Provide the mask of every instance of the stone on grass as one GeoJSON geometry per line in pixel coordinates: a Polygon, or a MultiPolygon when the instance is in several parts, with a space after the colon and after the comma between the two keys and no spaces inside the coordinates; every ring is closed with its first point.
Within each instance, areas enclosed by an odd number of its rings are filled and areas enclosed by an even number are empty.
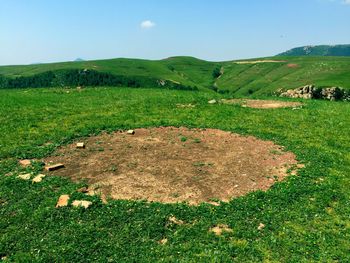
{"type": "Polygon", "coordinates": [[[56,203],[56,208],[61,207],[66,207],[68,205],[69,197],[70,199],[69,195],[61,195],[58,200],[57,205],[56,203]]]}
{"type": "Polygon", "coordinates": [[[60,169],[64,167],[64,164],[60,163],[56,164],[50,165],[45,166],[45,170],[50,171],[52,171],[60,169]]]}
{"type": "Polygon", "coordinates": [[[72,204],[72,206],[77,207],[83,207],[87,209],[91,204],[92,206],[92,202],[83,200],[74,200],[72,204]]]}
{"type": "Polygon", "coordinates": [[[18,175],[18,179],[19,178],[23,180],[29,180],[31,178],[31,174],[29,173],[25,173],[27,174],[22,174],[18,175]]]}
{"type": "Polygon", "coordinates": [[[220,203],[215,201],[208,201],[207,203],[214,206],[220,206],[220,203]]]}
{"type": "Polygon", "coordinates": [[[210,229],[210,231],[214,233],[215,235],[219,236],[224,232],[228,233],[232,233],[233,231],[228,225],[224,224],[220,224],[210,229]]]}
{"type": "Polygon", "coordinates": [[[260,223],[258,227],[259,232],[260,231],[264,229],[265,228],[265,224],[261,223],[260,223]]]}
{"type": "Polygon", "coordinates": [[[27,167],[27,166],[31,165],[31,160],[25,159],[23,160],[19,160],[19,164],[23,167],[27,167]]]}
{"type": "Polygon", "coordinates": [[[214,99],[207,102],[210,104],[216,104],[217,102],[218,101],[214,99]]]}
{"type": "Polygon", "coordinates": [[[43,174],[40,174],[36,176],[32,179],[33,184],[34,183],[40,183],[43,179],[43,178],[47,176],[43,174]]]}
{"type": "Polygon", "coordinates": [[[157,242],[159,242],[159,244],[164,245],[169,241],[167,240],[169,239],[165,238],[163,239],[157,242]]]}
{"type": "Polygon", "coordinates": [[[178,219],[174,216],[172,216],[168,218],[169,222],[174,223],[172,224],[183,225],[184,223],[184,221],[178,219]]]}

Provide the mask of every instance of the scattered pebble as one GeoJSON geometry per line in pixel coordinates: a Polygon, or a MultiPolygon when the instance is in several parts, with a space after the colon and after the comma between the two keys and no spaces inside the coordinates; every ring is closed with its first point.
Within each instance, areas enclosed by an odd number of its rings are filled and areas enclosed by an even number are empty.
{"type": "Polygon", "coordinates": [[[233,231],[228,225],[224,224],[220,224],[210,229],[210,231],[214,233],[215,235],[220,236],[223,232],[232,233],[233,231]]]}
{"type": "Polygon", "coordinates": [[[33,184],[34,183],[40,183],[43,179],[43,178],[47,176],[43,174],[40,174],[36,176],[32,179],[33,184]]]}
{"type": "Polygon", "coordinates": [[[83,200],[74,200],[72,204],[72,206],[77,207],[83,207],[87,209],[91,204],[92,206],[92,202],[83,200]]]}
{"type": "Polygon", "coordinates": [[[212,201],[210,201],[208,202],[207,203],[214,206],[220,206],[220,203],[218,202],[212,201]]]}
{"type": "Polygon", "coordinates": [[[31,174],[29,173],[25,173],[27,174],[22,174],[18,175],[18,179],[19,178],[23,180],[30,180],[31,176],[31,174]]]}
{"type": "Polygon", "coordinates": [[[163,239],[157,242],[159,242],[159,244],[164,245],[169,241],[167,240],[169,239],[165,238],[163,239]]]}
{"type": "Polygon", "coordinates": [[[82,142],[80,142],[76,144],[76,148],[85,148],[85,144],[82,142]]]}
{"type": "Polygon", "coordinates": [[[135,131],[133,130],[129,130],[128,129],[127,134],[132,135],[136,134],[135,133],[135,131]]]}
{"type": "Polygon", "coordinates": [[[69,195],[61,195],[58,200],[57,205],[56,203],[56,208],[61,207],[66,207],[68,205],[69,197],[70,199],[69,195]]]}
{"type": "Polygon", "coordinates": [[[176,107],[179,108],[195,108],[196,106],[192,104],[176,104],[176,107]]]}
{"type": "Polygon", "coordinates": [[[265,228],[265,224],[261,223],[260,223],[258,227],[259,232],[260,231],[264,229],[265,228]]]}
{"type": "Polygon", "coordinates": [[[31,160],[25,159],[23,160],[19,160],[19,164],[23,167],[26,167],[31,165],[31,160]]]}
{"type": "Polygon", "coordinates": [[[184,223],[184,221],[180,220],[173,216],[170,216],[168,220],[172,223],[179,225],[185,224],[184,223]]]}

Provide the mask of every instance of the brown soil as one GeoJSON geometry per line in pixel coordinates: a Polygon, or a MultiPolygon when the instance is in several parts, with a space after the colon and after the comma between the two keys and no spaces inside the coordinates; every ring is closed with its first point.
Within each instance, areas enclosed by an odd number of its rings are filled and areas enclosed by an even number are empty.
{"type": "Polygon", "coordinates": [[[252,64],[267,63],[283,63],[287,61],[275,60],[258,60],[256,61],[236,61],[232,63],[241,64],[252,64]]]}
{"type": "Polygon", "coordinates": [[[266,190],[277,180],[282,180],[287,174],[287,169],[297,164],[293,153],[283,151],[283,147],[277,146],[273,142],[259,140],[253,137],[245,137],[228,132],[212,129],[193,129],[169,127],[162,127],[149,129],[137,129],[132,136],[120,131],[88,138],[84,141],[86,145],[86,149],[77,149],[75,143],[58,149],[55,155],[44,160],[47,163],[63,163],[65,168],[50,172],[49,174],[69,177],[76,181],[87,179],[92,186],[99,186],[103,196],[108,196],[114,199],[144,199],[168,203],[185,201],[191,204],[196,204],[214,199],[226,201],[259,189],[266,190]]]}
{"type": "Polygon", "coordinates": [[[300,65],[296,64],[291,63],[286,66],[289,68],[298,68],[299,66],[300,65]]]}
{"type": "Polygon", "coordinates": [[[242,106],[242,107],[246,107],[264,109],[284,108],[291,107],[298,107],[303,105],[302,103],[298,102],[277,101],[273,100],[261,100],[241,99],[223,99],[222,98],[221,103],[226,104],[238,104],[242,106]]]}

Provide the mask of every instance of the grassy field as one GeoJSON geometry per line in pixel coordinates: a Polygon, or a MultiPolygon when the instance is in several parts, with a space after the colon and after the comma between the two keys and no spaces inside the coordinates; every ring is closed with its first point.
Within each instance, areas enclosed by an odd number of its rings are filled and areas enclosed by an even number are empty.
{"type": "Polygon", "coordinates": [[[212,88],[215,82],[219,91],[226,91],[238,97],[251,96],[263,96],[270,95],[281,89],[285,90],[297,88],[301,86],[312,84],[322,87],[326,87],[339,86],[350,90],[350,57],[302,57],[283,57],[263,58],[257,60],[277,60],[282,62],[276,63],[266,63],[238,64],[237,61],[217,62],[210,62],[190,57],[175,57],[157,61],[133,59],[117,59],[60,63],[19,66],[0,66],[0,74],[9,77],[30,76],[51,70],[52,71],[66,69],[89,69],[112,74],[131,77],[135,76],[150,77],[179,83],[189,86],[196,86],[201,90],[207,90],[212,88]],[[214,79],[213,72],[217,67],[222,68],[223,73],[221,77],[214,79]]]}
{"type": "MultiPolygon", "coordinates": [[[[88,88],[81,91],[51,88],[45,89],[0,90],[0,258],[12,262],[170,262],[310,262],[350,262],[350,151],[350,104],[344,102],[306,101],[303,109],[253,109],[221,104],[209,105],[207,100],[221,96],[212,92],[175,91],[148,89],[109,88],[88,88]],[[275,184],[268,192],[255,192],[217,207],[207,204],[195,207],[184,204],[167,204],[126,201],[110,201],[106,206],[96,197],[89,197],[93,204],[89,209],[55,208],[58,197],[67,193],[79,198],[83,194],[74,192],[81,186],[62,178],[48,177],[40,185],[17,179],[15,175],[4,176],[10,172],[24,170],[17,165],[17,158],[40,158],[48,155],[57,147],[68,143],[76,138],[113,130],[167,125],[222,129],[273,141],[294,152],[305,167],[298,176],[291,176],[283,182],[275,184]],[[219,223],[228,225],[234,232],[217,236],[207,230],[219,223]],[[186,223],[180,226],[169,222],[170,215],[182,220],[186,223]],[[176,108],[177,103],[194,103],[196,108],[176,108]],[[165,238],[169,240],[164,246],[158,242],[165,238]],[[265,229],[258,230],[259,223],[265,224],[265,229]]],[[[231,63],[227,65],[236,71],[239,66],[243,71],[239,74],[250,89],[272,73],[282,81],[290,78],[282,70],[285,64],[261,65],[267,69],[259,70],[260,65],[236,65],[231,63]],[[253,80],[243,74],[247,71],[264,73],[263,77],[253,80]]],[[[320,84],[335,81],[346,84],[348,74],[341,69],[332,71],[332,78],[325,80],[320,79],[320,84]],[[335,78],[336,74],[345,78],[335,78]]],[[[327,62],[335,67],[349,65],[350,61],[339,57],[340,64],[332,58],[327,62]]],[[[220,80],[223,86],[228,85],[226,71],[220,80]]],[[[177,70],[187,70],[178,61],[177,70]]],[[[293,58],[293,63],[297,63],[302,58],[293,58]]],[[[278,87],[273,81],[269,87],[278,87]]],[[[304,66],[297,70],[308,71],[304,66]]],[[[198,66],[202,71],[211,70],[198,66]]],[[[303,60],[299,63],[314,63],[303,60]]],[[[34,169],[40,169],[38,164],[34,169]]]]}

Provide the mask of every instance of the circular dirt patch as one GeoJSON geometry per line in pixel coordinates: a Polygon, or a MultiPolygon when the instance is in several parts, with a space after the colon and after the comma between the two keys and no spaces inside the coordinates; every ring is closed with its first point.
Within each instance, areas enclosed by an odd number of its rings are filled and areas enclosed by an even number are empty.
{"type": "Polygon", "coordinates": [[[288,169],[297,164],[293,153],[283,151],[283,147],[278,146],[271,142],[259,140],[253,137],[245,137],[232,133],[214,129],[193,129],[169,127],[147,129],[137,129],[133,135],[122,132],[115,132],[111,134],[103,134],[85,139],[86,149],[77,149],[75,144],[60,148],[55,155],[46,159],[45,163],[63,163],[66,167],[49,174],[69,177],[76,181],[87,179],[90,184],[99,186],[103,195],[116,199],[144,199],[169,203],[185,201],[195,204],[216,199],[227,201],[234,197],[240,196],[258,189],[266,190],[276,181],[285,178],[288,169]]]}
{"type": "Polygon", "coordinates": [[[244,107],[256,108],[263,109],[283,108],[290,107],[298,107],[303,105],[302,103],[298,102],[277,101],[275,100],[260,100],[240,99],[223,99],[222,98],[221,103],[226,104],[238,104],[244,107]]]}

